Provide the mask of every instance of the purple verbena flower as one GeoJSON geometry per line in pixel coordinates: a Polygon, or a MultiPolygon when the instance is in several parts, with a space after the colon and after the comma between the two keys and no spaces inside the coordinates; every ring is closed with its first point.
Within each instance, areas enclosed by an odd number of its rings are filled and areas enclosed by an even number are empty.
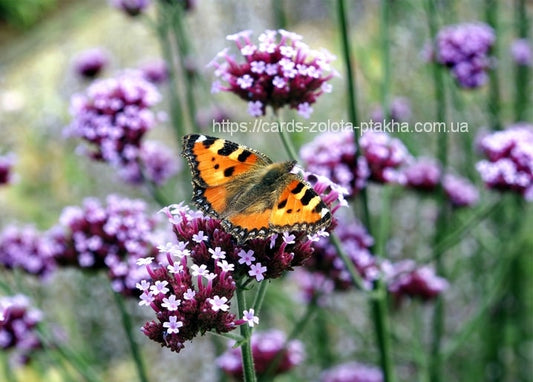
{"type": "Polygon", "coordinates": [[[300,155],[308,171],[326,177],[347,190],[350,197],[356,195],[358,191],[366,186],[370,173],[366,159],[360,156],[356,162],[356,150],[354,139],[353,132],[343,132],[341,133],[324,133],[319,135],[312,141],[302,146],[300,150],[300,155]]]}
{"type": "Polygon", "coordinates": [[[335,73],[329,64],[336,58],[326,50],[316,51],[311,49],[303,42],[301,36],[284,30],[267,30],[259,36],[257,45],[250,39],[251,31],[243,31],[227,37],[228,40],[234,41],[244,61],[239,63],[235,57],[229,54],[227,48],[219,53],[210,65],[215,68],[215,75],[218,79],[213,83],[212,92],[225,91],[231,92],[248,102],[248,110],[251,115],[256,117],[266,114],[266,106],[271,106],[274,111],[287,105],[306,118],[312,113],[312,105],[322,93],[331,91],[331,86],[327,83],[335,73]]]}
{"type": "Polygon", "coordinates": [[[378,106],[373,109],[371,115],[371,119],[375,121],[383,121],[386,119],[397,121],[406,121],[410,119],[411,113],[411,107],[409,99],[402,97],[394,97],[391,101],[389,107],[389,114],[387,118],[386,117],[381,106],[378,106]]]}
{"type": "Polygon", "coordinates": [[[151,1],[149,0],[110,0],[111,4],[118,9],[122,10],[124,12],[129,16],[134,17],[139,15],[150,5],[151,1]]]}
{"type": "Polygon", "coordinates": [[[16,295],[14,296],[0,297],[0,351],[13,350],[17,355],[17,360],[22,363],[27,363],[30,359],[32,354],[35,350],[42,349],[43,345],[36,331],[36,327],[42,320],[43,313],[40,310],[33,308],[28,297],[24,295],[16,295]]]}
{"type": "Polygon", "coordinates": [[[26,272],[35,275],[43,277],[49,276],[56,269],[54,258],[55,246],[53,241],[43,233],[38,231],[35,227],[31,226],[19,227],[11,225],[4,228],[0,235],[0,265],[8,269],[20,268],[26,272]]]}
{"type": "Polygon", "coordinates": [[[474,205],[479,201],[479,193],[476,187],[467,179],[456,175],[446,174],[443,179],[443,187],[447,197],[454,207],[466,207],[474,205]]]}
{"type": "Polygon", "coordinates": [[[513,59],[516,64],[522,66],[531,66],[533,63],[533,54],[530,42],[526,39],[515,39],[512,43],[510,50],[513,59]]]}
{"type": "Polygon", "coordinates": [[[56,230],[55,241],[60,248],[55,255],[57,264],[65,266],[75,266],[88,270],[96,270],[103,269],[107,270],[114,290],[125,295],[139,295],[136,285],[139,281],[148,277],[144,269],[137,266],[137,260],[145,258],[156,257],[158,253],[155,243],[157,236],[155,219],[148,216],[146,211],[147,207],[144,201],[122,198],[116,195],[109,195],[104,206],[99,200],[91,198],[85,199],[82,207],[68,207],[63,210],[60,219],[60,229],[56,230]]]}
{"type": "Polygon", "coordinates": [[[477,163],[476,167],[487,187],[498,190],[504,191],[508,190],[516,192],[524,196],[525,199],[529,201],[533,200],[533,125],[525,123],[514,124],[510,126],[505,130],[496,132],[482,138],[480,142],[480,148],[487,158],[477,163]]]}
{"type": "Polygon", "coordinates": [[[349,362],[347,363],[337,365],[323,372],[320,379],[321,382],[383,382],[383,376],[382,372],[379,368],[356,362],[349,362]]]}
{"type": "Polygon", "coordinates": [[[12,153],[4,155],[0,155],[0,186],[5,185],[11,183],[13,179],[12,168],[14,164],[15,160],[15,155],[12,153]]]}
{"type": "Polygon", "coordinates": [[[417,298],[423,301],[427,301],[435,298],[448,287],[448,282],[443,278],[435,274],[434,269],[428,266],[417,267],[416,263],[412,260],[403,260],[396,263],[391,264],[389,269],[385,269],[386,277],[388,285],[388,289],[395,297],[398,304],[405,297],[417,298]]]}
{"type": "Polygon", "coordinates": [[[168,78],[168,69],[167,65],[165,61],[160,59],[161,60],[154,60],[146,63],[142,65],[140,69],[145,79],[155,84],[159,84],[165,82],[168,78]]]}
{"type": "Polygon", "coordinates": [[[459,85],[465,88],[476,88],[481,86],[486,82],[487,78],[486,70],[490,68],[490,50],[496,38],[494,31],[491,27],[483,23],[465,23],[445,27],[437,34],[436,51],[435,58],[437,62],[448,67],[457,81],[459,85]]]}
{"type": "Polygon", "coordinates": [[[439,164],[434,160],[430,158],[417,158],[416,161],[408,165],[404,171],[407,187],[423,191],[432,191],[436,189],[440,182],[441,178],[441,169],[439,164]]]}
{"type": "MultiPolygon", "coordinates": [[[[322,237],[312,245],[315,249],[312,257],[305,263],[303,270],[294,275],[303,292],[304,299],[308,301],[334,291],[345,291],[352,287],[353,283],[350,275],[343,262],[339,256],[335,247],[327,237],[322,237]]],[[[379,266],[375,257],[369,250],[374,241],[361,223],[355,220],[350,220],[341,217],[334,231],[340,240],[345,253],[361,276],[366,287],[370,289],[373,283],[379,275],[379,266]]]]}
{"type": "Polygon", "coordinates": [[[411,158],[405,146],[399,139],[392,137],[385,133],[369,131],[362,135],[359,141],[361,150],[370,170],[370,180],[380,183],[387,183],[406,184],[405,174],[399,168],[406,164],[411,158]]]}
{"type": "MultiPolygon", "coordinates": [[[[252,355],[257,376],[260,377],[270,371],[272,376],[276,376],[288,371],[302,363],[305,358],[305,353],[303,344],[297,340],[292,340],[288,342],[285,350],[286,337],[284,333],[278,330],[269,330],[262,332],[253,332],[251,339],[252,355]],[[281,356],[277,359],[278,355],[279,352],[283,352],[281,356]],[[273,365],[276,360],[277,364],[273,365]]],[[[217,358],[216,363],[225,373],[239,380],[243,377],[241,353],[241,349],[232,347],[233,343],[230,343],[227,351],[217,358]]]]}
{"type": "Polygon", "coordinates": [[[70,135],[82,138],[90,147],[81,148],[87,155],[96,160],[105,161],[119,170],[125,168],[124,173],[131,179],[131,167],[137,166],[144,135],[153,128],[156,122],[156,118],[151,108],[160,98],[160,94],[154,86],[143,78],[139,72],[133,71],[128,71],[115,78],[100,80],[96,81],[89,87],[84,95],[77,95],[72,98],[71,105],[72,122],[66,131],[70,135]]]}
{"type": "Polygon", "coordinates": [[[92,48],[78,53],[74,59],[74,68],[77,74],[83,77],[88,79],[92,79],[100,74],[101,72],[109,62],[109,56],[107,52],[101,48],[92,48]]]}

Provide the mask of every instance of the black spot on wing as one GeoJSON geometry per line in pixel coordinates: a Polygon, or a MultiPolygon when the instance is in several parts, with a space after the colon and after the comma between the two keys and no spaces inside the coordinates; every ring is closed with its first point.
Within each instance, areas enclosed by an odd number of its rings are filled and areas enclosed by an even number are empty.
{"type": "Polygon", "coordinates": [[[292,191],[291,189],[291,193],[296,194],[298,194],[303,189],[304,185],[301,181],[292,191]]]}
{"type": "Polygon", "coordinates": [[[252,152],[247,150],[244,150],[238,155],[237,159],[241,162],[245,162],[247,158],[251,155],[252,155],[252,152]]]}
{"type": "Polygon", "coordinates": [[[210,137],[206,137],[202,142],[202,143],[206,149],[210,147],[217,139],[217,138],[210,137]]]}
{"type": "Polygon", "coordinates": [[[227,141],[225,141],[223,147],[218,150],[217,153],[220,155],[224,156],[228,156],[238,149],[238,146],[235,144],[231,142],[227,141]]]}
{"type": "Polygon", "coordinates": [[[218,163],[214,165],[214,169],[217,170],[220,166],[218,163]]]}
{"type": "Polygon", "coordinates": [[[305,191],[305,192],[303,197],[302,197],[301,201],[304,206],[308,205],[312,199],[316,196],[316,193],[309,188],[305,191]]]}
{"type": "Polygon", "coordinates": [[[227,168],[224,171],[224,176],[226,177],[231,177],[235,170],[235,166],[232,166],[227,168]]]}
{"type": "Polygon", "coordinates": [[[279,203],[278,203],[277,207],[278,209],[282,209],[286,206],[287,202],[287,199],[284,199],[284,200],[279,203]]]}

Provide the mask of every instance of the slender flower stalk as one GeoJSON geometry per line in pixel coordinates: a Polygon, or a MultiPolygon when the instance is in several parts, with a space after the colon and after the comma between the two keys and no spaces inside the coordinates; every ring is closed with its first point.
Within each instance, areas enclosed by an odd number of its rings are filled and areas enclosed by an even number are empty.
{"type": "MultiPolygon", "coordinates": [[[[257,381],[254,366],[251,343],[251,331],[248,325],[240,325],[240,331],[241,335],[244,339],[241,345],[242,362],[244,382],[253,382],[257,381]]],[[[236,291],[237,303],[238,307],[238,311],[242,312],[248,309],[246,305],[246,300],[244,295],[244,291],[242,287],[238,287],[236,291]]]]}
{"type": "MultiPolygon", "coordinates": [[[[441,347],[442,337],[444,333],[444,301],[442,296],[439,296],[435,305],[434,311],[430,363],[430,373],[432,381],[439,382],[443,381],[443,376],[441,352],[441,347]]],[[[438,194],[437,198],[440,208],[438,215],[434,240],[433,256],[435,260],[436,269],[438,276],[444,276],[444,267],[442,259],[443,250],[437,246],[446,236],[447,226],[447,213],[448,209],[445,200],[446,196],[444,191],[444,187],[438,187],[438,194]]],[[[446,121],[447,113],[447,106],[443,74],[441,68],[437,65],[433,63],[433,80],[434,86],[436,107],[435,116],[438,121],[446,121]]],[[[433,42],[438,30],[436,0],[427,0],[427,14],[430,37],[433,42]]],[[[448,139],[447,135],[443,135],[438,142],[437,157],[443,169],[446,169],[448,162],[448,139]]]]}
{"type": "MultiPolygon", "coordinates": [[[[498,130],[502,128],[500,104],[501,105],[500,83],[498,65],[494,65],[489,72],[489,91],[487,103],[487,107],[489,116],[488,124],[492,130],[498,130]]],[[[499,0],[485,0],[485,6],[487,23],[494,29],[494,33],[497,37],[499,28],[499,17],[500,13],[499,8],[499,0]]],[[[492,53],[496,60],[499,58],[499,44],[498,39],[495,39],[491,49],[492,53]]]]}
{"type": "MultiPolygon", "coordinates": [[[[356,73],[353,69],[349,27],[346,10],[346,0],[337,0],[337,12],[338,22],[342,44],[343,59],[344,63],[347,86],[346,90],[347,94],[347,108],[349,116],[349,120],[354,126],[358,124],[359,120],[359,115],[357,107],[356,73]]],[[[363,188],[360,193],[361,205],[363,212],[363,216],[362,221],[369,231],[372,232],[370,212],[368,205],[368,198],[366,188],[363,188]]],[[[358,135],[354,133],[354,145],[358,148],[358,135]]],[[[361,153],[357,150],[355,153],[354,163],[358,163],[358,157],[361,153]]]]}
{"type": "Polygon", "coordinates": [[[127,338],[130,349],[135,365],[138,376],[140,382],[147,382],[149,381],[141,351],[136,340],[134,339],[133,325],[130,313],[127,310],[124,299],[124,296],[112,290],[113,296],[117,307],[120,313],[121,321],[125,333],[127,338]]]}
{"type": "MultiPolygon", "coordinates": [[[[528,120],[528,109],[531,117],[530,102],[531,93],[530,89],[531,67],[527,65],[521,65],[517,62],[515,65],[515,96],[514,107],[515,121],[524,121],[528,120]]],[[[516,28],[516,35],[527,43],[530,34],[529,29],[528,10],[527,12],[526,0],[515,0],[515,12],[514,20],[516,28]]]]}

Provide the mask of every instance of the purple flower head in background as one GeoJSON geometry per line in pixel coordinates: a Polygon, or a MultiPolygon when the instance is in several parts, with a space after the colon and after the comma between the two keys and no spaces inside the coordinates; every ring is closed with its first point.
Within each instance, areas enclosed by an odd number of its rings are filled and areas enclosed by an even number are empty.
{"type": "Polygon", "coordinates": [[[55,246],[53,241],[44,234],[32,226],[19,227],[11,225],[4,228],[0,235],[0,265],[8,269],[20,268],[27,273],[43,277],[49,276],[55,269],[55,263],[54,258],[55,246]]]}
{"type": "Polygon", "coordinates": [[[533,200],[533,125],[525,123],[519,123],[510,126],[505,130],[492,133],[481,139],[479,144],[482,152],[488,158],[477,163],[476,167],[483,181],[488,188],[504,191],[512,191],[523,195],[525,199],[529,201],[533,200]]]}
{"type": "Polygon", "coordinates": [[[146,133],[155,126],[156,118],[151,108],[160,98],[160,94],[152,84],[143,78],[139,71],[128,71],[117,77],[96,81],[89,87],[84,95],[77,95],[73,97],[71,102],[72,124],[66,129],[67,134],[83,139],[89,145],[80,148],[91,158],[100,161],[104,161],[114,167],[125,181],[135,184],[143,182],[143,171],[149,175],[147,180],[160,184],[175,173],[175,169],[179,166],[177,156],[171,156],[167,149],[161,147],[156,149],[154,145],[150,143],[148,147],[144,147],[143,139],[146,133]],[[158,178],[150,178],[149,174],[154,174],[153,167],[156,163],[158,178]],[[167,168],[162,171],[161,157],[168,161],[167,168]]]}
{"type": "Polygon", "coordinates": [[[443,179],[443,186],[446,196],[454,207],[467,207],[475,205],[479,200],[479,193],[477,189],[468,179],[452,174],[446,174],[443,179]]]}
{"type": "Polygon", "coordinates": [[[122,10],[124,12],[129,16],[135,17],[139,15],[150,5],[151,1],[149,0],[110,0],[111,4],[118,9],[122,10]]]}
{"type": "Polygon", "coordinates": [[[4,155],[0,155],[0,186],[8,184],[12,182],[13,178],[12,168],[15,162],[15,155],[12,153],[4,155]]]}
{"type": "Polygon", "coordinates": [[[429,158],[417,158],[416,161],[408,165],[404,171],[406,179],[406,186],[410,188],[422,191],[434,191],[440,183],[441,173],[440,165],[433,159],[429,158]]]}
{"type": "Polygon", "coordinates": [[[381,106],[378,106],[373,109],[371,115],[371,119],[375,121],[382,121],[388,119],[398,121],[407,121],[411,116],[411,107],[409,99],[404,97],[394,97],[390,103],[389,108],[389,115],[387,119],[385,115],[381,106]]]}
{"type": "Polygon", "coordinates": [[[427,301],[433,299],[448,288],[448,282],[443,278],[436,275],[434,269],[428,266],[417,267],[416,263],[412,260],[404,260],[388,265],[384,264],[383,267],[386,277],[389,291],[395,296],[397,303],[400,303],[402,299],[406,297],[417,298],[423,301],[427,301]]]}
{"type": "Polygon", "coordinates": [[[107,65],[109,61],[109,56],[107,52],[101,48],[93,48],[81,52],[76,55],[74,59],[74,68],[77,74],[84,78],[91,79],[99,75],[102,71],[107,65]]]}
{"type": "Polygon", "coordinates": [[[255,117],[265,115],[267,106],[271,106],[274,111],[282,107],[287,106],[298,111],[300,115],[308,119],[313,110],[311,106],[323,92],[331,92],[331,86],[328,82],[336,72],[329,66],[335,57],[325,49],[318,51],[310,49],[302,40],[302,36],[283,30],[267,30],[258,37],[258,42],[254,43],[250,38],[252,31],[243,31],[226,37],[229,41],[234,41],[244,61],[240,62],[232,55],[228,54],[228,49],[221,51],[209,65],[215,67],[215,75],[218,79],[213,83],[212,92],[225,91],[231,92],[248,102],[248,113],[255,117]]]}
{"type": "Polygon", "coordinates": [[[302,146],[300,150],[300,155],[308,171],[326,177],[347,190],[349,198],[356,195],[358,191],[366,186],[370,173],[366,159],[361,156],[356,162],[356,149],[353,132],[344,132],[340,133],[324,133],[317,136],[310,142],[302,146]]]}
{"type": "Polygon", "coordinates": [[[31,358],[31,353],[43,347],[36,330],[36,326],[42,321],[42,313],[40,310],[33,308],[28,297],[24,295],[16,295],[14,296],[0,297],[0,351],[11,350],[15,352],[19,363],[27,363],[31,358]]]}
{"type": "MultiPolygon", "coordinates": [[[[286,335],[282,332],[278,330],[269,330],[261,332],[253,332],[251,339],[252,355],[257,376],[266,375],[267,371],[271,371],[271,376],[276,376],[290,370],[304,361],[305,357],[304,345],[299,340],[292,340],[286,343],[286,335]],[[271,364],[277,360],[275,367],[271,364]]],[[[232,347],[233,343],[230,343],[227,351],[217,358],[216,363],[225,373],[239,380],[243,378],[243,372],[241,354],[241,349],[232,347]]]]}
{"type": "Polygon", "coordinates": [[[159,84],[165,82],[168,78],[168,69],[167,65],[165,61],[161,59],[155,60],[147,62],[142,65],[140,69],[145,79],[155,84],[159,84]]]}
{"type": "MultiPolygon", "coordinates": [[[[336,291],[345,291],[354,285],[348,271],[339,256],[335,247],[326,236],[318,240],[313,246],[315,250],[312,257],[306,262],[302,270],[295,274],[295,278],[302,290],[305,301],[309,301],[316,297],[336,291]]],[[[344,251],[360,275],[366,287],[370,289],[374,280],[379,276],[379,268],[375,256],[369,251],[374,242],[373,239],[362,224],[356,220],[340,217],[337,225],[334,231],[342,243],[344,251]]]]}
{"type": "Polygon", "coordinates": [[[367,131],[359,140],[361,150],[363,155],[367,162],[370,173],[370,180],[380,183],[387,183],[406,184],[405,174],[399,168],[411,161],[411,157],[403,143],[399,139],[392,137],[385,133],[379,132],[367,131]]]}
{"type": "Polygon", "coordinates": [[[533,52],[531,47],[531,43],[526,39],[517,39],[512,42],[510,50],[512,57],[514,61],[517,65],[526,66],[531,66],[533,62],[533,52]]]}
{"type": "Polygon", "coordinates": [[[136,263],[139,259],[156,257],[158,253],[155,242],[158,237],[156,230],[156,221],[147,215],[147,206],[144,201],[122,198],[116,195],[108,195],[105,205],[95,198],[85,199],[81,207],[73,206],[64,208],[60,218],[60,225],[54,231],[54,239],[57,247],[55,256],[58,265],[79,267],[88,270],[94,270],[105,269],[108,273],[114,290],[125,295],[139,295],[136,285],[138,281],[147,277],[147,273],[140,270],[136,263]]]}
{"type": "Polygon", "coordinates": [[[349,362],[347,363],[339,364],[323,372],[320,379],[321,382],[383,382],[383,376],[382,372],[379,368],[356,362],[349,362]]]}
{"type": "Polygon", "coordinates": [[[490,67],[491,63],[490,52],[492,46],[496,38],[494,31],[491,27],[483,23],[465,23],[447,26],[440,30],[437,36],[435,60],[439,63],[449,68],[460,86],[466,88],[476,88],[481,86],[486,82],[487,78],[486,72],[490,67]]]}

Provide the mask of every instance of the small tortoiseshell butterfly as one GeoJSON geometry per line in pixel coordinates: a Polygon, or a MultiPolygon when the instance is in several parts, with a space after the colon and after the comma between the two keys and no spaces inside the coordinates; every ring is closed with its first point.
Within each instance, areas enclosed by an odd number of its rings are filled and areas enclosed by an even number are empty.
{"type": "Polygon", "coordinates": [[[183,137],[183,156],[187,159],[193,175],[193,203],[207,214],[220,220],[225,230],[231,234],[241,243],[254,238],[264,238],[272,234],[287,231],[305,231],[312,234],[331,223],[331,214],[326,205],[309,184],[298,175],[290,172],[297,161],[273,163],[271,159],[257,151],[227,140],[203,135],[193,134],[183,137]]]}

